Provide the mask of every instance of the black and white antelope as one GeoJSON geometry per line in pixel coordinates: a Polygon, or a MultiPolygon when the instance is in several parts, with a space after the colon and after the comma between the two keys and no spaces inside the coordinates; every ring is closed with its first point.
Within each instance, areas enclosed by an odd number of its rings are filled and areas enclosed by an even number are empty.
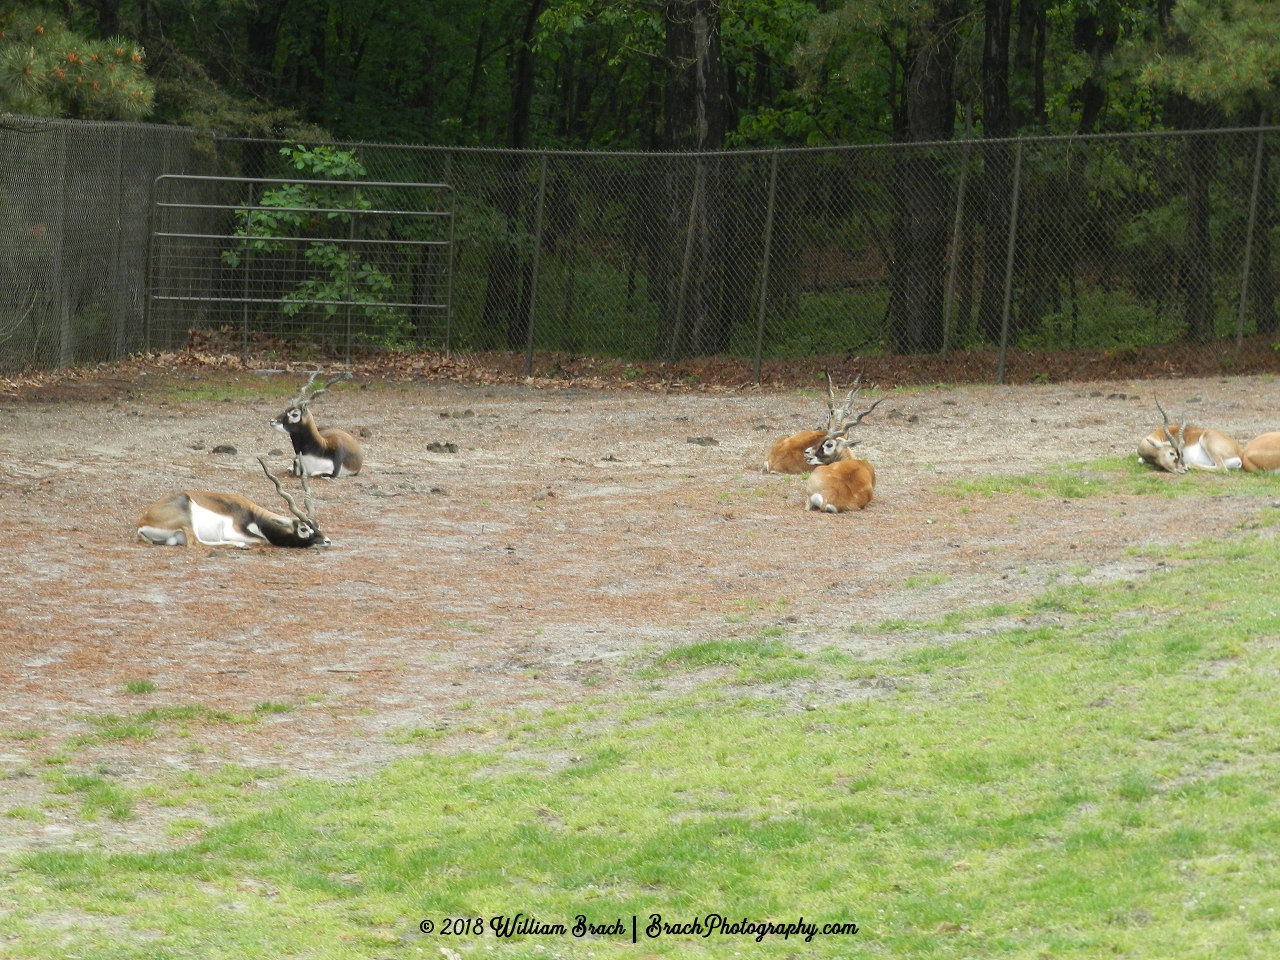
{"type": "Polygon", "coordinates": [[[330,545],[329,538],[323,535],[316,522],[313,501],[304,476],[302,480],[306,513],[300,511],[295,500],[282,487],[278,478],[271,473],[263,459],[258,458],[264,472],[289,507],[292,518],[272,513],[240,495],[199,491],[183,491],[152,504],[137,523],[138,538],[155,545],[184,546],[194,545],[247,547],[259,544],[299,548],[330,545]]]}
{"type": "Polygon", "coordinates": [[[330,380],[317,390],[308,392],[319,375],[318,371],[313,373],[298,395],[280,416],[270,421],[273,427],[289,435],[295,455],[293,473],[299,476],[321,476],[331,479],[356,475],[362,467],[363,453],[360,444],[352,434],[337,428],[318,429],[310,410],[310,404],[337,382],[350,374],[344,374],[330,380]]]}
{"type": "MultiPolygon", "coordinates": [[[[837,411],[832,378],[829,371],[825,371],[827,386],[828,423],[826,429],[806,430],[778,439],[771,448],[762,467],[762,472],[767,473],[799,474],[807,472],[810,468],[805,458],[806,448],[820,444],[838,427],[839,415],[837,411]]],[[[850,399],[857,391],[863,375],[859,374],[850,393],[850,399]]]]}
{"type": "Polygon", "coordinates": [[[849,450],[861,441],[849,439],[849,431],[855,427],[882,402],[882,398],[856,417],[852,418],[852,407],[860,386],[856,381],[837,417],[833,414],[832,423],[821,442],[806,449],[804,455],[807,464],[813,468],[807,482],[806,509],[835,513],[864,508],[873,498],[875,483],[875,469],[869,462],[855,458],[849,450]]]}

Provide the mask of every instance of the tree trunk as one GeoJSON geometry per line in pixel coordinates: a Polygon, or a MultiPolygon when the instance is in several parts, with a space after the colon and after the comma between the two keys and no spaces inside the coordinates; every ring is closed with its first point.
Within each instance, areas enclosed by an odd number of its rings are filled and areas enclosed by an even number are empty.
{"type": "MultiPolygon", "coordinates": [[[[896,353],[936,352],[941,349],[946,254],[953,206],[951,183],[946,173],[944,157],[934,152],[906,151],[897,159],[894,180],[896,208],[890,276],[890,335],[896,353]]],[[[932,16],[918,21],[908,41],[903,94],[906,139],[912,143],[952,139],[955,114],[953,82],[957,45],[960,0],[949,0],[932,9],[932,16]]]]}
{"type": "Polygon", "coordinates": [[[725,132],[724,82],[720,35],[718,0],[670,0],[664,8],[667,80],[666,97],[667,145],[672,150],[718,150],[723,148],[725,132]]]}
{"type": "MultiPolygon", "coordinates": [[[[528,332],[531,264],[523,260],[515,238],[520,232],[521,199],[527,192],[526,161],[520,155],[506,155],[499,159],[498,184],[491,193],[493,205],[500,211],[508,226],[508,236],[496,242],[488,263],[486,292],[482,315],[481,345],[492,349],[504,342],[509,350],[524,350],[528,332]]],[[[512,85],[505,144],[510,149],[527,149],[530,144],[530,127],[536,55],[531,43],[545,0],[530,0],[523,20],[520,38],[511,54],[512,85]]]]}
{"type": "Polygon", "coordinates": [[[100,39],[107,40],[120,34],[120,24],[119,13],[121,4],[119,0],[90,0],[89,6],[94,10],[98,21],[98,34],[100,39]]]}
{"type": "MultiPolygon", "coordinates": [[[[994,343],[1000,340],[1003,303],[1005,265],[1007,256],[1008,225],[1011,209],[1012,172],[1010,150],[988,146],[984,153],[984,189],[986,198],[985,275],[979,311],[979,326],[988,341],[994,343]]],[[[983,100],[983,132],[986,139],[1006,138],[1012,134],[1009,88],[1009,52],[1011,0],[986,0],[984,46],[982,66],[983,100]]]]}
{"type": "Polygon", "coordinates": [[[1045,104],[1044,67],[1046,55],[1047,14],[1044,8],[1044,0],[1020,0],[1018,8],[1018,27],[1013,59],[1013,73],[1018,79],[1019,89],[1025,91],[1029,80],[1031,91],[1031,110],[1029,116],[1019,113],[1018,126],[1034,123],[1044,127],[1047,123],[1045,104]]]}
{"type": "Polygon", "coordinates": [[[475,100],[480,84],[484,61],[484,49],[488,34],[488,24],[487,20],[488,4],[486,3],[481,15],[469,82],[461,113],[459,126],[462,131],[467,129],[472,106],[475,100]]]}
{"type": "Polygon", "coordinates": [[[280,28],[290,0],[269,1],[246,7],[245,37],[248,66],[246,78],[254,94],[269,100],[277,85],[275,62],[279,41],[280,28]]]}
{"type": "MultiPolygon", "coordinates": [[[[719,0],[669,0],[664,9],[667,69],[666,114],[668,147],[677,150],[722,150],[726,129],[725,81],[721,51],[719,0]]],[[[697,184],[687,217],[671,216],[671,222],[681,224],[683,231],[673,235],[673,248],[692,255],[676,269],[677,283],[684,287],[684,296],[674,296],[675,314],[667,318],[667,352],[670,357],[721,352],[728,345],[736,318],[722,315],[720,293],[724,275],[722,220],[723,214],[721,164],[699,160],[697,184]],[[681,235],[692,229],[692,237],[681,235]]]]}
{"type": "Polygon", "coordinates": [[[524,20],[520,39],[513,52],[512,63],[512,86],[511,105],[508,118],[506,144],[509,149],[527,149],[530,144],[530,124],[532,99],[534,91],[536,54],[532,47],[532,43],[538,20],[544,6],[544,0],[530,0],[524,20]]]}

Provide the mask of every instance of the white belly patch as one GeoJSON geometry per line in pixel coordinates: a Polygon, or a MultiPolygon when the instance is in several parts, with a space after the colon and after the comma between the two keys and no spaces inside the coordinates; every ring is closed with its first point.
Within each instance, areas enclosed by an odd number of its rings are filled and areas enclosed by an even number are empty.
{"type": "Polygon", "coordinates": [[[298,458],[305,474],[309,476],[318,475],[329,475],[333,473],[333,463],[332,459],[319,457],[307,454],[301,454],[298,458]]]}
{"type": "Polygon", "coordinates": [[[256,542],[253,538],[237,530],[231,518],[204,508],[193,499],[190,504],[192,524],[197,540],[203,544],[212,545],[233,542],[243,544],[256,542]]]}
{"type": "MultiPolygon", "coordinates": [[[[1184,449],[1183,458],[1185,464],[1189,467],[1197,467],[1209,469],[1214,469],[1215,465],[1213,459],[1205,449],[1202,440],[1184,449]]],[[[1224,458],[1224,464],[1227,469],[1237,470],[1242,468],[1242,460],[1238,457],[1224,458]]]]}

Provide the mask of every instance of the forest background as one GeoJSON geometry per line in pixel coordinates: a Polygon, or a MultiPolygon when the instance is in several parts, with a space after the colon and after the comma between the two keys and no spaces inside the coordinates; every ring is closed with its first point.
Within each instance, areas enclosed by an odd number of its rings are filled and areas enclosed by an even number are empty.
{"type": "MultiPolygon", "coordinates": [[[[890,165],[806,167],[797,156],[771,174],[757,160],[674,173],[551,171],[546,236],[542,233],[539,175],[513,153],[492,170],[476,158],[447,176],[463,197],[453,300],[443,344],[649,358],[754,353],[780,357],[869,348],[916,354],[1007,341],[1025,348],[1125,347],[1276,332],[1271,235],[1278,223],[1271,182],[1271,148],[1188,136],[1180,147],[1112,147],[1029,157],[1026,181],[1005,139],[1019,135],[1198,130],[1266,123],[1280,71],[1280,4],[1238,0],[847,0],[476,0],[72,0],[57,7],[0,6],[0,112],[179,124],[224,136],[554,150],[719,151],[732,148],[991,140],[967,199],[959,170],[969,158],[904,147],[890,165]],[[766,295],[763,242],[774,221],[774,180],[780,184],[772,284],[766,295]],[[540,301],[535,252],[549,250],[540,301]],[[1005,229],[1022,220],[1019,244],[1005,229]]],[[[356,334],[387,347],[439,340],[426,308],[389,313],[350,292],[365,328],[356,334]]],[[[56,352],[63,362],[130,339],[77,333],[70,316],[94,314],[88,287],[47,308],[61,317],[56,352]]],[[[334,340],[326,312],[261,317],[264,330],[334,340]]],[[[403,302],[425,303],[426,272],[403,258],[380,269],[403,302]]],[[[183,314],[169,324],[177,335],[246,318],[183,314]]],[[[277,282],[259,300],[293,303],[299,290],[277,282]]],[[[231,303],[221,286],[201,302],[231,303]]]]}
{"type": "Polygon", "coordinates": [[[1280,5],[1243,0],[848,0],[312,0],[70,0],[57,6],[0,6],[0,112],[170,121],[233,135],[295,136],[322,133],[350,140],[526,148],[685,149],[950,139],[963,133],[968,117],[982,136],[1210,127],[1233,121],[1256,122],[1280,78],[1280,5]],[[102,87],[84,69],[104,70],[102,87]]]}

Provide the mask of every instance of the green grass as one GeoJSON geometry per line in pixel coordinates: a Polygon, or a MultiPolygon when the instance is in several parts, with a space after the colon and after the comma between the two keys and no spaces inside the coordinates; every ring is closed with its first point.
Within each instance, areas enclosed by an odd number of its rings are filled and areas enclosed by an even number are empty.
{"type": "Polygon", "coordinates": [[[143,678],[129,681],[125,683],[124,688],[128,693],[139,695],[153,693],[157,688],[154,682],[148,679],[143,678]]]}
{"type": "Polygon", "coordinates": [[[10,808],[5,812],[5,816],[12,819],[22,820],[42,823],[47,822],[47,817],[43,811],[34,807],[22,805],[10,808]]]}
{"type": "Polygon", "coordinates": [[[1272,957],[1280,934],[1280,705],[1274,693],[1280,666],[1280,546],[1266,535],[1168,550],[1169,565],[1146,581],[1101,586],[1067,582],[1029,603],[892,626],[913,637],[898,656],[856,662],[841,644],[805,658],[783,637],[713,640],[664,650],[646,668],[670,676],[712,667],[752,672],[789,664],[803,667],[829,698],[802,706],[786,694],[712,676],[681,694],[616,693],[541,714],[490,716],[482,721],[501,735],[485,749],[432,746],[433,732],[405,732],[430,751],[353,782],[279,779],[266,791],[244,770],[182,775],[133,793],[64,763],[47,776],[90,819],[139,818],[152,804],[197,805],[209,816],[178,824],[195,838],[119,852],[70,844],[16,855],[0,878],[0,937],[16,956],[314,957],[439,956],[442,945],[467,956],[565,956],[938,957],[1272,957]],[[860,933],[799,943],[774,937],[643,938],[649,914],[679,921],[714,911],[751,919],[857,921],[860,933]],[[627,938],[444,938],[417,934],[419,920],[516,913],[571,926],[579,913],[598,923],[626,917],[627,938]],[[956,624],[995,616],[1013,626],[956,639],[956,624]],[[641,945],[628,942],[632,914],[640,918],[641,945]]]}
{"type": "Polygon", "coordinates": [[[993,475],[955,482],[944,489],[960,497],[976,495],[990,497],[1000,494],[1021,494],[1033,497],[1053,496],[1064,500],[1118,495],[1160,495],[1165,497],[1238,495],[1264,496],[1280,494],[1280,475],[1269,473],[1245,473],[1236,471],[1226,475],[1197,471],[1178,477],[1138,462],[1135,457],[1108,457],[1084,463],[1045,468],[1035,473],[1020,475],[993,475]]]}
{"type": "Polygon", "coordinates": [[[908,576],[903,584],[909,589],[919,589],[943,584],[947,582],[948,578],[946,574],[938,573],[932,574],[908,576]]]}
{"type": "Polygon", "coordinates": [[[678,646],[657,657],[651,668],[641,671],[641,675],[650,678],[679,670],[693,671],[711,667],[736,667],[731,680],[737,684],[778,683],[786,684],[794,680],[817,676],[820,668],[815,664],[807,662],[804,654],[779,639],[785,632],[780,627],[771,627],[762,631],[759,639],[732,639],[708,641],[678,646]]]}
{"type": "Polygon", "coordinates": [[[75,738],[71,741],[79,746],[89,743],[129,740],[144,741],[158,737],[167,725],[185,725],[194,723],[247,722],[253,719],[240,717],[197,705],[180,705],[158,708],[122,717],[113,715],[93,715],[83,718],[94,728],[93,732],[75,738]]]}
{"type": "MultiPolygon", "coordinates": [[[[284,401],[295,395],[306,378],[303,374],[283,374],[266,377],[251,374],[211,383],[171,381],[162,387],[162,395],[170,400],[178,402],[240,402],[276,398],[284,401]]],[[[336,391],[343,389],[341,384],[332,389],[336,391]]]]}

